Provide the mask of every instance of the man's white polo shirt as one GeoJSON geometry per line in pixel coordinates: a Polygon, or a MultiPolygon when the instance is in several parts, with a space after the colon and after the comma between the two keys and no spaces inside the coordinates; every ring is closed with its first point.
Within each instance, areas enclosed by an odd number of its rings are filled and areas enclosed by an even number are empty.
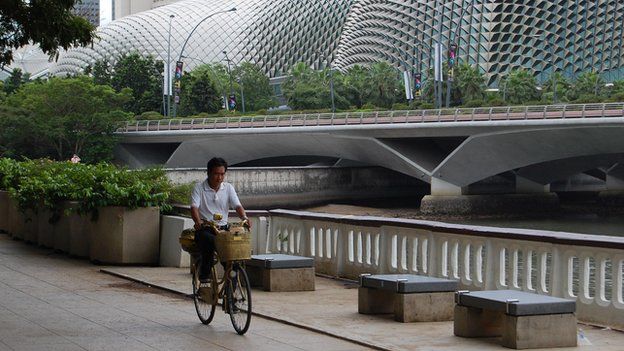
{"type": "Polygon", "coordinates": [[[241,205],[240,201],[233,186],[230,183],[222,182],[218,191],[215,192],[209,185],[207,180],[205,180],[196,184],[191,195],[191,206],[198,208],[201,219],[213,220],[213,215],[217,213],[222,215],[222,219],[218,221],[218,225],[225,225],[228,221],[228,213],[229,209],[234,209],[241,205]]]}

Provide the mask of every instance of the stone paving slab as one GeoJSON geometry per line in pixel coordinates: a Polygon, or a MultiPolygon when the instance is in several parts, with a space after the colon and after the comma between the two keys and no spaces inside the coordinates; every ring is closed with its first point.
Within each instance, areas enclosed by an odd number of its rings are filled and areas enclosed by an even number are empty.
{"type": "MultiPolygon", "coordinates": [[[[393,320],[393,314],[384,317],[357,314],[357,282],[339,280],[316,276],[316,291],[302,292],[268,292],[257,289],[252,290],[254,312],[274,319],[331,335],[337,336],[383,350],[459,350],[472,351],[495,350],[508,350],[499,344],[498,338],[474,339],[459,338],[453,335],[453,322],[398,323],[393,320]]],[[[191,294],[190,277],[188,269],[149,267],[103,267],[105,271],[143,281],[147,284],[163,287],[184,294],[191,294]]],[[[624,344],[624,333],[585,325],[579,323],[579,346],[575,348],[554,348],[542,350],[580,350],[621,351],[624,344]]]]}
{"type": "Polygon", "coordinates": [[[91,264],[85,260],[73,259],[67,256],[12,240],[4,234],[0,234],[0,351],[29,350],[129,350],[181,350],[190,351],[197,350],[234,351],[243,350],[266,351],[327,351],[370,350],[370,348],[300,328],[257,317],[253,318],[250,330],[243,336],[237,335],[233,329],[228,316],[221,312],[216,315],[212,323],[207,326],[200,323],[190,300],[179,295],[170,294],[100,272],[100,267],[91,264]]]}

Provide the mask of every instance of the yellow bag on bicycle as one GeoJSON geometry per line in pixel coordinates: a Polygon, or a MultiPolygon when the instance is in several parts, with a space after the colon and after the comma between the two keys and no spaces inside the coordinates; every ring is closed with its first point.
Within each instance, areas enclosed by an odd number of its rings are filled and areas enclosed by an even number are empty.
{"type": "Polygon", "coordinates": [[[232,226],[229,231],[220,231],[216,237],[216,248],[221,261],[245,260],[251,258],[251,233],[242,227],[236,226],[232,226]]]}
{"type": "Polygon", "coordinates": [[[197,246],[195,242],[195,231],[192,227],[187,229],[183,230],[179,238],[179,241],[181,246],[183,250],[190,253],[190,254],[194,254],[199,252],[199,248],[197,246]]]}

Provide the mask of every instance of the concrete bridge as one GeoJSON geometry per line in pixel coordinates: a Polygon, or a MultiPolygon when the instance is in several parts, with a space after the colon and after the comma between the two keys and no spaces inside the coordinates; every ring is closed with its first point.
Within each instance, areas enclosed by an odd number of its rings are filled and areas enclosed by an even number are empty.
{"type": "Polygon", "coordinates": [[[453,196],[489,192],[477,185],[495,176],[507,178],[516,186],[511,192],[522,193],[541,193],[549,191],[549,184],[585,172],[605,181],[608,189],[624,189],[624,117],[624,103],[493,107],[483,108],[284,115],[256,116],[212,119],[204,118],[130,122],[118,131],[122,139],[117,152],[118,158],[132,167],[140,167],[151,164],[163,164],[167,167],[202,167],[210,155],[221,155],[234,165],[254,161],[256,165],[267,159],[288,165],[288,157],[315,156],[334,158],[337,165],[363,164],[380,166],[409,175],[431,184],[431,195],[453,196]]]}

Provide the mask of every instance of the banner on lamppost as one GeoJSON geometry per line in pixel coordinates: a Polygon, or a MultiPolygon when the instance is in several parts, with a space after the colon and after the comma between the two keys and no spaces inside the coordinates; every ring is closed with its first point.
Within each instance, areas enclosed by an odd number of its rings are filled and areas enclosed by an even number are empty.
{"type": "Polygon", "coordinates": [[[413,96],[411,86],[411,81],[409,72],[405,71],[403,72],[404,84],[404,85],[406,97],[407,100],[412,100],[413,98],[413,96]]]}
{"type": "Polygon", "coordinates": [[[443,79],[442,69],[441,65],[442,51],[442,47],[440,43],[435,43],[434,46],[434,80],[437,81],[442,81],[443,79]]]}
{"type": "Polygon", "coordinates": [[[422,83],[422,74],[420,73],[415,73],[414,76],[414,95],[418,97],[422,96],[421,95],[422,83]]]}
{"type": "Polygon", "coordinates": [[[177,61],[176,63],[175,78],[176,80],[180,80],[182,76],[183,68],[183,62],[181,61],[177,61]]]}

